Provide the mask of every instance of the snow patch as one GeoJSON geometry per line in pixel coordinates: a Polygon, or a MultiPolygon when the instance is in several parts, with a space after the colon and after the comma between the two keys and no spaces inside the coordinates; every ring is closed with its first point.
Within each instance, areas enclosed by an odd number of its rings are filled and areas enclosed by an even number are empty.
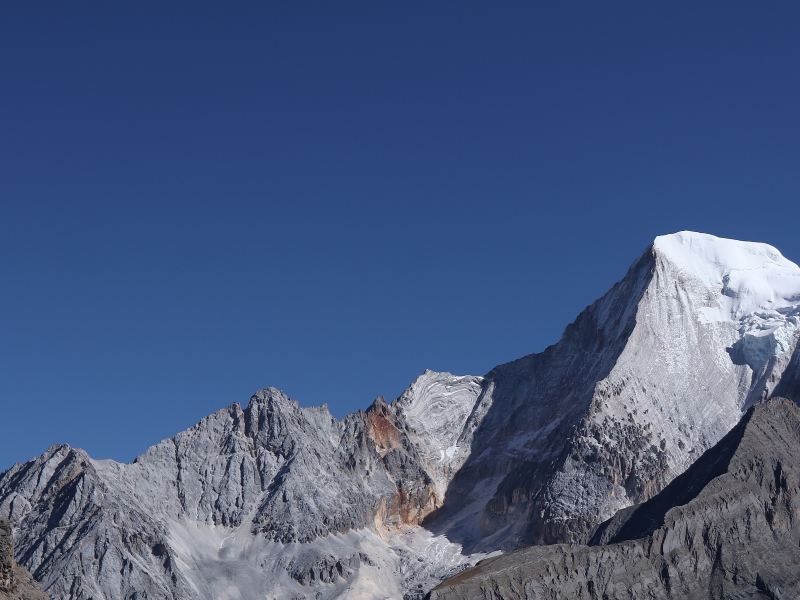
{"type": "Polygon", "coordinates": [[[715,293],[720,304],[704,307],[700,316],[707,320],[737,320],[747,315],[763,310],[776,311],[781,308],[793,307],[800,304],[800,267],[787,259],[775,248],[767,244],[726,239],[707,234],[683,231],[675,234],[656,237],[653,247],[657,254],[664,257],[686,275],[702,283],[715,293]]]}
{"type": "Polygon", "coordinates": [[[461,546],[419,527],[410,527],[386,540],[370,529],[353,530],[320,538],[309,544],[271,542],[262,536],[252,533],[247,526],[230,528],[185,520],[172,520],[169,525],[169,544],[174,554],[176,566],[200,600],[272,600],[315,598],[329,600],[351,598],[367,600],[398,599],[409,593],[422,595],[444,578],[460,571],[488,555],[482,554],[464,556],[461,546]],[[311,580],[313,585],[305,585],[290,574],[312,570],[324,559],[345,564],[345,572],[340,576],[336,570],[332,581],[311,580]]]}

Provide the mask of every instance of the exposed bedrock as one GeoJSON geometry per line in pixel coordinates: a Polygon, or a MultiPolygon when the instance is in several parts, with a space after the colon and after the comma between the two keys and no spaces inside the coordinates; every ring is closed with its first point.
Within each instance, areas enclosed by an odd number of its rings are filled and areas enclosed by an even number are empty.
{"type": "Polygon", "coordinates": [[[696,462],[692,467],[649,501],[622,510],[595,530],[590,546],[557,545],[534,547],[483,561],[478,566],[436,587],[430,594],[431,600],[523,600],[634,600],[639,598],[717,600],[736,598],[793,599],[800,597],[800,464],[796,458],[800,452],[800,407],[789,400],[776,398],[754,406],[731,432],[696,462]]]}

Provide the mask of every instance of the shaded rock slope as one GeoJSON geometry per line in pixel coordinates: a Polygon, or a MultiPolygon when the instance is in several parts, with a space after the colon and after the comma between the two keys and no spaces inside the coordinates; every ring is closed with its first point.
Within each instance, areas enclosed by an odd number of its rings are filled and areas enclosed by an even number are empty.
{"type": "Polygon", "coordinates": [[[15,563],[13,551],[13,539],[12,528],[7,521],[0,519],[0,600],[47,600],[47,596],[42,591],[27,571],[15,563]]]}
{"type": "Polygon", "coordinates": [[[650,499],[732,429],[750,406],[778,390],[796,391],[800,366],[800,268],[769,245],[683,232],[657,238],[616,285],[579,315],[557,343],[541,352],[497,367],[484,376],[462,376],[426,371],[394,402],[376,401],[366,410],[335,420],[326,408],[304,408],[273,387],[258,392],[245,407],[236,404],[212,414],[193,427],[150,448],[130,464],[91,459],[84,451],[62,445],[0,474],[0,514],[17,523],[17,558],[52,596],[63,600],[331,598],[418,598],[437,583],[490,554],[532,544],[587,541],[594,527],[624,508],[650,499]]]}
{"type": "Polygon", "coordinates": [[[596,529],[590,546],[557,545],[534,547],[481,562],[478,566],[436,587],[430,594],[430,600],[546,600],[586,600],[683,599],[712,600],[756,598],[793,600],[800,597],[800,460],[800,407],[790,400],[775,398],[754,406],[731,432],[655,497],[642,504],[624,509],[596,529]]]}

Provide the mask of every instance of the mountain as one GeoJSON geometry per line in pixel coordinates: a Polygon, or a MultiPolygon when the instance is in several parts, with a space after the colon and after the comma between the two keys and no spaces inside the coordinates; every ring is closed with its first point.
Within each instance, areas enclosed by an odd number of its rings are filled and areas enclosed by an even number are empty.
{"type": "Polygon", "coordinates": [[[369,409],[336,421],[325,408],[303,408],[276,389],[261,390],[244,409],[235,404],[204,419],[194,427],[147,450],[131,464],[92,460],[84,451],[56,445],[33,461],[17,465],[0,477],[0,509],[20,525],[19,558],[55,598],[262,598],[265,589],[275,598],[308,597],[320,589],[330,596],[370,597],[385,591],[399,597],[402,588],[426,590],[465,561],[459,547],[416,526],[440,501],[438,491],[469,448],[471,438],[465,426],[473,412],[474,396],[481,390],[480,378],[425,372],[392,407],[379,399],[369,409]],[[441,420],[426,420],[427,429],[417,422],[423,413],[441,420]],[[452,428],[457,434],[451,440],[442,428],[452,428]]]}
{"type": "Polygon", "coordinates": [[[272,387],[257,393],[244,408],[236,404],[207,417],[192,428],[154,446],[130,464],[93,460],[83,451],[61,445],[0,475],[0,513],[18,524],[18,558],[57,599],[265,598],[413,598],[489,554],[533,544],[587,541],[594,527],[621,509],[650,499],[731,430],[753,404],[777,391],[797,389],[800,373],[800,269],[771,246],[685,232],[657,238],[617,285],[582,312],[555,346],[496,368],[481,378],[426,371],[393,403],[378,399],[367,409],[336,421],[325,408],[303,408],[272,387]]]}
{"type": "Polygon", "coordinates": [[[7,521],[0,519],[0,600],[45,600],[46,596],[36,584],[28,572],[15,563],[13,552],[13,539],[11,526],[7,521]]]}
{"type": "Polygon", "coordinates": [[[769,245],[739,242],[696,233],[684,232],[659,238],[630,269],[624,279],[582,313],[557,343],[544,351],[498,367],[486,376],[485,402],[492,404],[475,435],[471,455],[451,484],[445,505],[431,526],[471,549],[511,549],[530,544],[585,541],[592,527],[621,508],[648,499],[732,428],[752,402],[767,396],[781,380],[798,344],[800,317],[800,269],[769,245]]]}
{"type": "Polygon", "coordinates": [[[774,398],[752,407],[733,430],[655,497],[642,504],[622,510],[598,528],[590,546],[557,545],[533,547],[485,561],[431,591],[430,600],[465,600],[475,598],[513,600],[613,600],[634,598],[704,600],[718,600],[738,598],[793,599],[800,597],[800,462],[800,407],[790,400],[774,398]]]}

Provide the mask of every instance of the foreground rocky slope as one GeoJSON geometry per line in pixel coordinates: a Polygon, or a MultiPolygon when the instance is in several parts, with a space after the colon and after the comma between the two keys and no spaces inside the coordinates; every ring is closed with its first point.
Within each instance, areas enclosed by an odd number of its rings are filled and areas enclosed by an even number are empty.
{"type": "Polygon", "coordinates": [[[490,559],[439,586],[430,594],[431,600],[501,599],[506,600],[595,600],[676,598],[706,600],[741,598],[788,599],[800,598],[800,441],[800,406],[786,399],[772,399],[754,407],[724,439],[700,458],[690,469],[648,502],[622,510],[596,530],[591,546],[558,545],[532,548],[490,559]]]}
{"type": "Polygon", "coordinates": [[[13,538],[11,526],[7,521],[0,519],[0,600],[47,600],[47,598],[26,570],[17,565],[14,560],[13,549],[13,538]]]}
{"type": "Polygon", "coordinates": [[[800,369],[800,269],[770,246],[686,232],[658,238],[610,291],[580,314],[558,343],[542,352],[496,368],[482,378],[427,371],[391,404],[379,399],[369,408],[336,421],[325,408],[304,408],[271,387],[256,394],[247,406],[234,405],[209,416],[195,426],[147,450],[132,464],[93,460],[83,451],[60,445],[0,475],[0,514],[18,523],[18,558],[55,598],[70,599],[146,597],[150,599],[239,598],[416,598],[443,579],[490,553],[536,543],[587,541],[592,528],[622,508],[652,497],[732,428],[750,405],[777,390],[796,388],[800,369]]]}

